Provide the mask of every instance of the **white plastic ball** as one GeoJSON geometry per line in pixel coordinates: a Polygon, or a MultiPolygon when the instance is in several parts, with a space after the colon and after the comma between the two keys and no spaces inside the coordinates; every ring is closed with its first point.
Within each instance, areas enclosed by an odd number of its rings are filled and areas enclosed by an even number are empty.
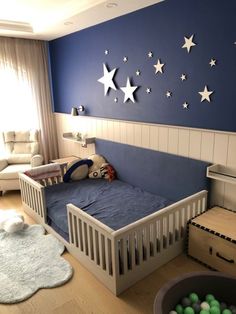
{"type": "Polygon", "coordinates": [[[201,309],[206,310],[210,310],[210,305],[206,302],[202,302],[200,306],[201,306],[201,309]]]}

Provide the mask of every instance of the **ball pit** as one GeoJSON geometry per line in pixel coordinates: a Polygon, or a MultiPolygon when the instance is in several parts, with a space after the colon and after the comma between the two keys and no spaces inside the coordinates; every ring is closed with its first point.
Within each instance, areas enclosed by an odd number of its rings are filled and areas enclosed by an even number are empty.
{"type": "Polygon", "coordinates": [[[235,312],[236,306],[232,305],[227,305],[227,304],[223,302],[218,302],[212,294],[210,299],[207,295],[200,300],[199,296],[195,293],[190,293],[189,296],[185,296],[175,307],[172,311],[169,312],[169,314],[202,314],[233,314],[234,310],[235,312]],[[192,297],[194,294],[194,298],[192,297]]]}
{"type": "Polygon", "coordinates": [[[204,272],[196,272],[183,275],[170,281],[160,289],[155,299],[154,306],[154,314],[210,314],[236,314],[236,278],[220,272],[210,271],[206,271],[204,272]]]}

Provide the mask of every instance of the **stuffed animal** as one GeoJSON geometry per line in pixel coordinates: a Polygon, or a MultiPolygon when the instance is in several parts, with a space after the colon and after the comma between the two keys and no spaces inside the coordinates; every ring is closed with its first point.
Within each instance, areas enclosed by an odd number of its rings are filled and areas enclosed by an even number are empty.
{"type": "Polygon", "coordinates": [[[18,213],[14,210],[0,210],[0,230],[3,230],[9,233],[12,233],[23,229],[24,225],[24,217],[20,214],[18,213]]]}
{"type": "Polygon", "coordinates": [[[94,172],[89,173],[89,178],[93,179],[98,178],[103,178],[109,180],[109,182],[110,182],[116,178],[116,174],[115,170],[111,164],[105,163],[101,165],[101,166],[98,170],[92,171],[94,172]]]}
{"type": "Polygon", "coordinates": [[[97,154],[93,154],[88,157],[88,159],[93,161],[93,165],[89,168],[89,174],[95,171],[98,171],[102,165],[102,164],[106,163],[106,162],[105,158],[101,155],[97,154]]]}

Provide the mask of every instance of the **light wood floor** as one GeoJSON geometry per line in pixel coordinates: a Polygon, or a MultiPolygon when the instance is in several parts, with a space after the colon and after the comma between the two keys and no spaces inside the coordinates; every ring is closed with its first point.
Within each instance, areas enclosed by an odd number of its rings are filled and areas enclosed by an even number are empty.
{"type": "MultiPolygon", "coordinates": [[[[74,276],[68,283],[60,287],[49,289],[41,289],[29,299],[23,302],[13,305],[0,305],[0,314],[93,314],[135,314],[139,313],[146,314],[152,313],[153,304],[157,291],[170,279],[183,273],[192,271],[207,270],[206,268],[184,255],[181,255],[157,270],[150,275],[127,290],[118,297],[116,297],[107,289],[74,258],[69,253],[64,253],[64,258],[70,262],[74,270],[74,276]]],[[[23,211],[20,196],[20,192],[8,192],[0,198],[0,209],[16,209],[21,212],[23,211]]],[[[25,221],[30,224],[35,223],[32,219],[24,213],[25,221]]]]}

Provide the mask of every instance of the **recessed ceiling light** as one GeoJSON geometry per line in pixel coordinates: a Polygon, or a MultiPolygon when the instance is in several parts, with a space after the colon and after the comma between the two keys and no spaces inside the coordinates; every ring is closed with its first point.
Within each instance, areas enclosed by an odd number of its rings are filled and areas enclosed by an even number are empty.
{"type": "Polygon", "coordinates": [[[70,21],[65,21],[67,22],[64,22],[65,27],[66,26],[74,24],[74,23],[70,21]]]}
{"type": "Polygon", "coordinates": [[[115,2],[108,2],[106,5],[107,8],[113,8],[118,6],[119,5],[115,2]]]}

